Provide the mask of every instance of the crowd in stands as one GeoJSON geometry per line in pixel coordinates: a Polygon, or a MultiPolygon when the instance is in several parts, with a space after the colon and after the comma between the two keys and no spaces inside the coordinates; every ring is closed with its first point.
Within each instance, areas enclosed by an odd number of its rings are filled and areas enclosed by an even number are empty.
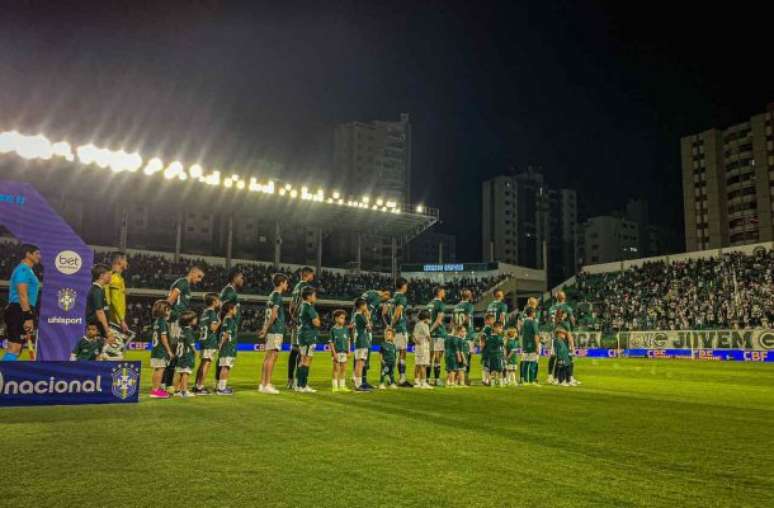
{"type": "MultiPolygon", "coordinates": [[[[129,268],[126,274],[126,287],[160,289],[168,289],[174,280],[186,273],[191,265],[196,264],[202,267],[205,272],[204,280],[194,290],[216,292],[222,288],[227,277],[227,269],[223,266],[210,264],[201,259],[182,258],[176,262],[160,255],[134,254],[128,256],[129,268]]],[[[368,289],[391,289],[392,281],[390,275],[373,273],[345,274],[324,270],[318,275],[316,283],[319,297],[324,299],[352,301],[368,289]]],[[[268,295],[272,292],[271,278],[275,271],[270,264],[236,264],[245,276],[245,286],[241,289],[244,294],[268,295]]],[[[458,279],[446,283],[448,301],[456,303],[459,299],[459,292],[464,288],[470,288],[475,295],[480,295],[505,277],[491,277],[458,279]]],[[[437,284],[429,280],[413,280],[410,285],[409,301],[428,303],[432,298],[432,288],[437,284]]],[[[281,272],[289,276],[292,281],[298,281],[298,272],[288,267],[281,267],[281,272]]],[[[109,254],[98,254],[95,258],[95,262],[109,263],[109,254]]]]}
{"type": "Polygon", "coordinates": [[[600,274],[577,274],[575,285],[565,290],[575,309],[579,328],[595,330],[645,330],[770,328],[774,323],[774,250],[758,249],[752,256],[737,252],[725,254],[718,258],[696,259],[666,263],[662,261],[649,263],[620,272],[600,274]]]}

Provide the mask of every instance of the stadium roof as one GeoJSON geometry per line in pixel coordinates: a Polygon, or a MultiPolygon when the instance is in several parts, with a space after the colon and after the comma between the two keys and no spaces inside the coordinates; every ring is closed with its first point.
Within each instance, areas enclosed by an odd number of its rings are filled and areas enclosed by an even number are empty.
{"type": "MultiPolygon", "coordinates": [[[[375,196],[345,196],[336,191],[329,192],[320,188],[310,189],[303,185],[294,185],[275,178],[247,177],[219,170],[206,170],[196,163],[187,168],[179,160],[166,163],[157,158],[145,159],[138,153],[100,148],[91,144],[74,147],[65,141],[53,142],[42,135],[25,135],[14,131],[0,132],[0,165],[9,176],[29,181],[39,187],[55,186],[60,193],[68,188],[88,187],[93,180],[111,179],[114,183],[106,186],[113,195],[100,197],[115,203],[127,194],[134,197],[141,194],[154,204],[184,205],[194,202],[215,207],[221,212],[255,213],[262,220],[316,227],[336,231],[349,231],[397,239],[406,242],[438,222],[439,210],[419,204],[401,203],[375,196]],[[65,168],[72,171],[72,182],[61,178],[60,173],[65,168]],[[57,171],[53,181],[47,171],[57,171]]],[[[87,198],[99,198],[90,192],[87,198]]]]}

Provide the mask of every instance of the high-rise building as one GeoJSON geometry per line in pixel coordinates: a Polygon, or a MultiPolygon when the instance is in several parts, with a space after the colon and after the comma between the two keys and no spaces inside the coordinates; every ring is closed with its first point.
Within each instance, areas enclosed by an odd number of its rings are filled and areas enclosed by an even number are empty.
{"type": "Polygon", "coordinates": [[[583,256],[580,263],[587,264],[597,264],[637,258],[641,258],[639,228],[637,223],[622,217],[614,216],[597,216],[587,220],[582,226],[583,256]]]}
{"type": "Polygon", "coordinates": [[[410,202],[411,159],[412,153],[411,126],[408,113],[402,113],[400,121],[349,122],[336,127],[334,135],[334,167],[337,178],[342,179],[342,188],[355,192],[360,192],[370,188],[375,197],[379,196],[402,203],[410,202]]]}
{"type": "Polygon", "coordinates": [[[576,238],[577,206],[575,191],[567,189],[552,190],[547,187],[538,168],[529,167],[526,172],[515,175],[498,176],[482,183],[482,250],[485,259],[541,269],[547,254],[549,284],[558,283],[575,273],[577,254],[576,238]]]}
{"type": "Polygon", "coordinates": [[[686,250],[691,251],[709,249],[767,241],[774,239],[774,121],[774,104],[769,104],[768,112],[752,116],[749,120],[723,130],[713,129],[681,138],[681,148],[686,250]]]}

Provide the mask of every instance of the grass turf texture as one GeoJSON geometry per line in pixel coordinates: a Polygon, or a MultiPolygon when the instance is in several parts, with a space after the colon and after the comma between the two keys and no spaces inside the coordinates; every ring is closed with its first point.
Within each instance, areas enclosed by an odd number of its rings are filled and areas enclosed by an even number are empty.
{"type": "MultiPolygon", "coordinates": [[[[147,399],[149,376],[147,352],[132,355],[144,361],[142,398],[140,404],[0,409],[0,436],[4,476],[0,506],[40,506],[458,506],[774,506],[774,368],[763,364],[661,360],[577,360],[576,374],[585,383],[580,388],[542,387],[407,390],[343,394],[330,393],[330,357],[320,354],[313,361],[311,383],[320,393],[264,395],[256,391],[262,353],[240,354],[230,385],[238,392],[232,397],[160,400],[147,399]]],[[[287,368],[284,362],[276,368],[275,383],[281,386],[287,368]]]]}

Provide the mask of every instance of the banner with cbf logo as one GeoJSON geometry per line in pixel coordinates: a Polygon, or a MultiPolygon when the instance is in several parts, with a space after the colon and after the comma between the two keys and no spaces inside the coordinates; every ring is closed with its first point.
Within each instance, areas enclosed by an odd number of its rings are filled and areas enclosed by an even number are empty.
{"type": "Polygon", "coordinates": [[[86,298],[91,285],[92,251],[60,216],[52,209],[41,195],[28,183],[0,180],[0,225],[5,226],[20,242],[34,244],[40,248],[42,260],[44,279],[39,297],[40,307],[38,330],[37,359],[43,361],[60,361],[68,359],[70,352],[79,338],[83,335],[86,298]]]}
{"type": "Polygon", "coordinates": [[[141,362],[84,362],[0,362],[0,406],[55,405],[122,403],[138,402],[141,362]]]}

